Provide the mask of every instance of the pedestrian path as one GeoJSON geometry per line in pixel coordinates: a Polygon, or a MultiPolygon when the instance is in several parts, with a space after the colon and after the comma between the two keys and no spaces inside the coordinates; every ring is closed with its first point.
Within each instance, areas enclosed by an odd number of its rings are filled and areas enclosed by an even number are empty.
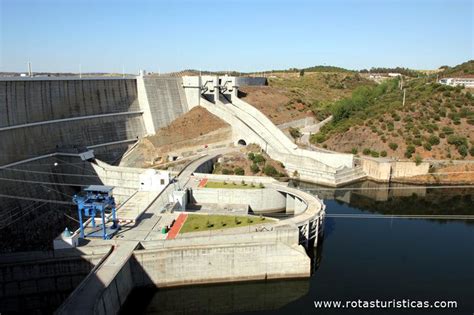
{"type": "Polygon", "coordinates": [[[188,215],[183,213],[179,215],[174,224],[171,228],[171,230],[169,231],[166,239],[168,240],[171,239],[175,239],[177,236],[187,218],[188,215]]]}

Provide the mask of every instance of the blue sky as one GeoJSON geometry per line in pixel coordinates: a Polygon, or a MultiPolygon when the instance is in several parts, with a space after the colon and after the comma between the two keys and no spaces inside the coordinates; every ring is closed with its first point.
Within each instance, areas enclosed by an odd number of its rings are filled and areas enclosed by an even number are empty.
{"type": "Polygon", "coordinates": [[[376,0],[274,1],[262,0],[176,1],[48,0],[0,0],[0,71],[25,71],[27,61],[31,60],[34,71],[78,72],[80,63],[83,71],[121,72],[123,66],[128,73],[135,73],[140,69],[165,72],[190,68],[216,70],[257,71],[324,64],[356,69],[384,66],[402,66],[420,69],[436,68],[442,65],[455,65],[474,58],[474,0],[376,0]]]}

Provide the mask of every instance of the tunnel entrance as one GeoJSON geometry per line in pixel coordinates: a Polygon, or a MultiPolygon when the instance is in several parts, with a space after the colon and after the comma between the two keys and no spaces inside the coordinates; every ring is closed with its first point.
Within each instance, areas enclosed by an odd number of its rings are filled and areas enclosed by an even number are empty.
{"type": "Polygon", "coordinates": [[[247,145],[245,140],[241,139],[238,141],[238,145],[242,146],[246,146],[247,145]]]}

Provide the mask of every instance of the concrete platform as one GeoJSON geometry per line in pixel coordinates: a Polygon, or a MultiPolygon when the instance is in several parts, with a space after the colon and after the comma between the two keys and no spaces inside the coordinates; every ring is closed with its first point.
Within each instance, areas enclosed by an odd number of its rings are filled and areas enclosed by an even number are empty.
{"type": "Polygon", "coordinates": [[[135,222],[146,210],[150,205],[158,196],[159,192],[138,191],[117,210],[117,220],[120,222],[135,222]]]}

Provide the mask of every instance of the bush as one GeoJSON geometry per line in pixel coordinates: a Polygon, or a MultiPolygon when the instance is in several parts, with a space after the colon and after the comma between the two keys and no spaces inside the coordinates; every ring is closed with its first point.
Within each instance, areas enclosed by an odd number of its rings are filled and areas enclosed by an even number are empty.
{"type": "Polygon", "coordinates": [[[462,145],[467,146],[467,140],[465,137],[457,135],[450,135],[447,140],[449,144],[452,144],[458,147],[462,145]]]}
{"type": "Polygon", "coordinates": [[[255,154],[253,152],[249,152],[248,155],[248,159],[252,161],[254,161],[255,157],[255,154]]]}
{"type": "Polygon", "coordinates": [[[263,170],[263,171],[265,175],[273,177],[278,175],[278,171],[271,165],[266,165],[263,170]]]}
{"type": "Polygon", "coordinates": [[[255,163],[259,164],[264,162],[267,160],[260,154],[255,154],[254,161],[253,159],[254,163],[255,163]]]}
{"type": "Polygon", "coordinates": [[[240,167],[236,167],[234,170],[234,173],[237,175],[245,175],[245,173],[244,169],[240,167]]]}
{"type": "Polygon", "coordinates": [[[323,142],[326,140],[326,135],[323,133],[319,132],[319,133],[312,135],[312,142],[322,143],[323,142]]]}
{"type": "Polygon", "coordinates": [[[380,152],[380,156],[382,157],[386,157],[387,156],[387,152],[384,150],[380,152]]]}
{"type": "Polygon", "coordinates": [[[429,139],[428,137],[428,142],[432,145],[438,145],[440,142],[439,136],[438,138],[436,135],[430,135],[429,139]]]}
{"type": "Polygon", "coordinates": [[[398,146],[398,144],[394,143],[389,143],[389,145],[390,149],[394,151],[397,150],[398,146]]]}
{"type": "Polygon", "coordinates": [[[415,160],[416,165],[417,165],[421,164],[422,160],[421,156],[420,155],[416,155],[415,160]]]}
{"type": "Polygon", "coordinates": [[[374,157],[379,157],[379,152],[375,151],[371,151],[371,156],[374,157]]]}
{"type": "Polygon", "coordinates": [[[301,138],[302,134],[298,128],[296,128],[290,127],[289,131],[291,136],[295,139],[301,138]]]}
{"type": "Polygon", "coordinates": [[[251,172],[254,174],[258,173],[260,170],[257,164],[253,163],[250,167],[251,172]]]}
{"type": "Polygon", "coordinates": [[[351,153],[355,155],[356,154],[358,153],[358,149],[356,148],[352,148],[351,151],[351,153]]]}
{"type": "Polygon", "coordinates": [[[405,157],[410,158],[411,158],[413,154],[416,150],[415,146],[411,145],[408,145],[406,150],[405,153],[405,157]]]}
{"type": "Polygon", "coordinates": [[[429,142],[425,142],[423,145],[424,149],[428,151],[431,151],[432,147],[430,143],[429,142]]]}
{"type": "Polygon", "coordinates": [[[468,149],[466,145],[463,144],[458,147],[458,151],[459,153],[462,157],[466,157],[468,153],[468,149]]]}
{"type": "Polygon", "coordinates": [[[421,139],[417,138],[413,140],[413,144],[417,146],[421,146],[422,144],[421,139]]]}
{"type": "Polygon", "coordinates": [[[366,155],[370,155],[371,151],[370,149],[366,148],[363,150],[363,154],[366,155]]]}
{"type": "Polygon", "coordinates": [[[223,169],[222,170],[222,174],[227,175],[231,175],[235,173],[231,170],[225,168],[223,169]]]}

